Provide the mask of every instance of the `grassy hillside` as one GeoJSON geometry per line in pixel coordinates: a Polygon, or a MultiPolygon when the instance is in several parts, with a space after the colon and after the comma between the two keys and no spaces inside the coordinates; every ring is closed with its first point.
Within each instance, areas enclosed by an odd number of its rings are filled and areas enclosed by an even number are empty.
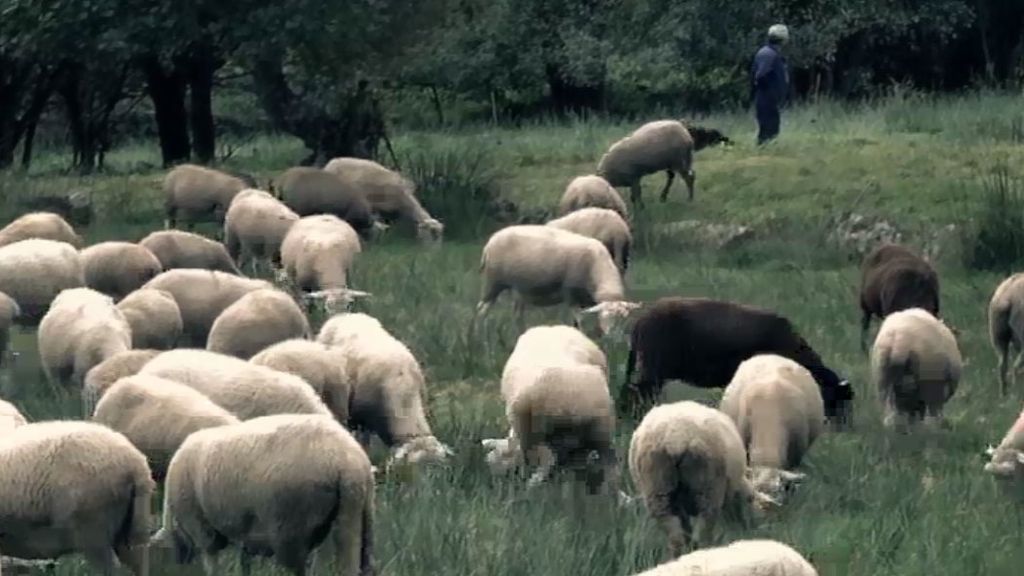
{"type": "MultiPolygon", "coordinates": [[[[1012,575],[1024,562],[1021,534],[1024,506],[1009,501],[982,470],[984,446],[998,442],[1020,409],[1024,383],[1007,399],[999,398],[994,354],[987,340],[985,306],[1002,274],[970,271],[953,258],[940,261],[944,316],[958,328],[966,366],[959,390],[946,409],[951,430],[902,436],[880,431],[880,415],[859,344],[856,265],[824,245],[828,220],[844,210],[882,216],[914,237],[951,222],[963,225],[986,209],[986,180],[1004,167],[1013,178],[1024,175],[1019,99],[989,96],[937,102],[900,98],[853,110],[826,104],[786,112],[781,141],[762,149],[753,147],[754,125],[745,113],[700,120],[723,130],[737,142],[733,147],[703,151],[697,156],[697,201],[688,204],[680,181],[665,205],[654,200],[664,175],[644,181],[649,210],[636,224],[640,246],[627,280],[633,298],[646,301],[662,295],[704,295],[771,307],[789,316],[831,366],[853,381],[857,395],[853,431],[821,437],[802,466],[809,477],[789,504],[749,533],[729,527],[722,542],[742,537],[770,537],[789,543],[810,558],[823,576],[1012,575]],[[650,233],[656,223],[690,219],[744,223],[766,232],[737,253],[716,254],[671,244],[650,233]]],[[[492,480],[483,465],[479,439],[503,435],[506,429],[498,389],[499,372],[515,341],[508,302],[494,308],[486,338],[467,343],[466,330],[479,290],[477,271],[484,234],[448,241],[438,249],[423,249],[401,237],[365,247],[351,284],[374,295],[360,306],[411,347],[425,368],[430,388],[431,422],[438,436],[458,452],[451,468],[380,481],[375,560],[383,575],[624,576],[650,567],[663,559],[664,537],[641,509],[611,510],[594,501],[581,507],[553,486],[528,500],[517,482],[492,480]]],[[[535,216],[552,208],[571,177],[591,171],[604,148],[634,126],[593,121],[570,125],[401,134],[393,142],[400,158],[424,175],[440,169],[423,200],[429,210],[443,189],[445,214],[457,214],[459,193],[493,192],[535,216]]],[[[138,147],[110,153],[111,173],[81,179],[59,174],[64,158],[49,155],[29,174],[0,174],[0,191],[9,212],[23,196],[79,188],[93,190],[99,221],[85,233],[91,240],[139,237],[163,224],[154,149],[138,147]]],[[[52,389],[39,374],[34,331],[22,331],[12,341],[20,356],[0,389],[32,419],[79,416],[77,395],[52,389]]],[[[268,137],[240,148],[228,165],[267,179],[301,156],[300,145],[288,139],[268,137]]],[[[626,347],[621,341],[606,344],[614,392],[621,386],[626,347]]],[[[667,396],[717,401],[719,391],[699,392],[676,383],[667,396]]],[[[625,477],[625,451],[634,423],[621,421],[618,435],[625,477]]],[[[58,574],[88,574],[76,559],[62,560],[58,574]]],[[[563,318],[552,310],[530,312],[532,324],[563,318]]],[[[175,566],[154,564],[154,574],[181,574],[175,566]]]]}

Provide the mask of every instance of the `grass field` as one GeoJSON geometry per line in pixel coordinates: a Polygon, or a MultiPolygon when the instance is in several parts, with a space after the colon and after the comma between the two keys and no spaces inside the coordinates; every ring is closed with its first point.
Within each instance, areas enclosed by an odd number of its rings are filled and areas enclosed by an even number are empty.
{"type": "MultiPolygon", "coordinates": [[[[786,111],[781,140],[763,149],[753,147],[754,127],[745,112],[702,119],[735,139],[735,146],[698,153],[696,202],[685,201],[685,188],[678,181],[666,205],[654,199],[665,178],[657,174],[644,183],[649,212],[637,220],[638,247],[627,281],[633,300],[650,300],[662,295],[703,295],[771,307],[789,316],[833,368],[853,380],[857,396],[853,430],[819,438],[802,468],[810,476],[782,510],[748,533],[729,527],[721,540],[766,536],[792,545],[813,561],[822,576],[1014,575],[1024,563],[1024,507],[1008,499],[982,470],[984,446],[997,443],[1020,410],[1024,387],[1003,400],[998,393],[994,353],[988,344],[985,311],[989,297],[1004,274],[972,271],[955,258],[940,259],[944,316],[958,328],[966,367],[959,391],[946,407],[951,429],[900,436],[880,430],[880,414],[859,345],[856,264],[825,243],[827,221],[844,210],[885,217],[914,239],[950,222],[965,226],[984,208],[985,179],[999,169],[1024,177],[1020,98],[986,95],[937,102],[904,95],[855,109],[827,103],[786,111]],[[748,248],[714,254],[669,243],[650,233],[655,223],[691,218],[748,224],[764,231],[748,248]]],[[[663,561],[664,539],[642,509],[615,510],[596,504],[578,508],[554,486],[526,500],[521,484],[491,478],[483,465],[479,439],[504,435],[505,428],[497,377],[515,341],[508,302],[494,309],[489,334],[480,341],[466,342],[466,330],[479,290],[477,267],[488,224],[483,223],[433,249],[420,248],[404,237],[366,246],[351,284],[374,295],[360,306],[411,347],[428,374],[432,426],[458,455],[450,467],[379,482],[375,557],[380,573],[392,576],[479,576],[630,575],[663,561]]],[[[399,134],[394,143],[401,160],[432,154],[459,170],[472,159],[480,163],[471,173],[525,210],[549,211],[572,176],[590,172],[606,145],[632,129],[632,124],[590,121],[564,125],[399,134]]],[[[162,223],[155,144],[112,151],[107,174],[80,178],[61,174],[67,156],[43,156],[31,173],[0,173],[0,190],[9,211],[22,196],[72,188],[92,189],[99,219],[85,234],[92,241],[113,238],[136,240],[162,223]]],[[[34,332],[18,332],[11,346],[22,354],[3,384],[2,396],[15,402],[31,419],[78,416],[77,395],[51,390],[39,373],[34,332]]],[[[301,156],[301,146],[284,138],[268,137],[243,145],[227,165],[269,178],[301,156]]],[[[622,342],[607,342],[613,391],[621,386],[626,348],[622,342]]],[[[675,383],[667,396],[717,401],[719,391],[700,392],[675,383]]],[[[62,560],[58,574],[87,574],[76,558],[62,560]]],[[[621,421],[618,436],[622,460],[634,423],[621,421]]],[[[531,324],[559,318],[556,311],[531,312],[531,324]]],[[[178,566],[154,563],[154,574],[182,574],[178,566]]]]}

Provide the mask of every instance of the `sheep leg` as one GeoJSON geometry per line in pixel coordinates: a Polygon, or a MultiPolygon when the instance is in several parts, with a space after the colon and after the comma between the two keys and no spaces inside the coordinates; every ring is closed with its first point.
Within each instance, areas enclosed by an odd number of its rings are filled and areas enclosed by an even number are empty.
{"type": "Polygon", "coordinates": [[[147,545],[141,544],[131,546],[124,543],[118,543],[114,548],[116,555],[120,562],[128,568],[134,576],[147,576],[149,565],[149,550],[147,545]]]}
{"type": "Polygon", "coordinates": [[[630,186],[631,198],[631,202],[635,207],[641,208],[644,206],[642,196],[642,188],[639,179],[630,186]]]}
{"type": "Polygon", "coordinates": [[[1024,365],[1024,350],[1018,350],[1016,358],[1013,367],[1013,383],[1015,389],[1019,374],[1019,373],[1024,365]]]}
{"type": "Polygon", "coordinates": [[[90,548],[83,551],[83,555],[87,561],[105,576],[115,576],[118,565],[113,548],[104,546],[97,548],[90,548]]]}
{"type": "Polygon", "coordinates": [[[868,350],[867,345],[867,340],[872,314],[865,310],[863,313],[861,325],[861,348],[863,353],[867,353],[868,350]]]}
{"type": "Polygon", "coordinates": [[[689,549],[691,542],[691,527],[689,519],[685,514],[679,516],[674,512],[670,494],[655,494],[645,498],[645,504],[650,514],[657,522],[665,533],[667,538],[669,554],[673,560],[689,549]]]}
{"type": "Polygon", "coordinates": [[[239,562],[240,572],[242,576],[250,576],[252,569],[252,555],[248,553],[242,548],[240,546],[239,553],[239,562]]]}
{"type": "Polygon", "coordinates": [[[692,168],[684,172],[682,176],[687,187],[688,191],[688,199],[691,203],[694,199],[695,187],[695,173],[692,168]]]}
{"type": "Polygon", "coordinates": [[[1008,360],[1010,341],[1006,341],[1000,343],[997,351],[999,358],[998,366],[1000,381],[1000,391],[1002,396],[1006,396],[1008,385],[1008,370],[1009,364],[1008,360]]]}
{"type": "MultiPolygon", "coordinates": [[[[674,179],[675,175],[674,170],[669,169],[665,172],[667,173],[667,178],[666,183],[662,190],[660,194],[660,201],[663,203],[667,201],[667,196],[674,179]]],[[[691,191],[691,201],[692,199],[692,189],[691,191]]]]}
{"type": "Polygon", "coordinates": [[[201,562],[206,576],[216,576],[222,574],[220,567],[220,558],[216,552],[210,552],[204,551],[201,555],[201,562]]]}
{"type": "Polygon", "coordinates": [[[517,297],[514,302],[513,306],[516,317],[518,332],[521,335],[526,329],[526,325],[525,310],[526,306],[522,298],[517,297]]]}

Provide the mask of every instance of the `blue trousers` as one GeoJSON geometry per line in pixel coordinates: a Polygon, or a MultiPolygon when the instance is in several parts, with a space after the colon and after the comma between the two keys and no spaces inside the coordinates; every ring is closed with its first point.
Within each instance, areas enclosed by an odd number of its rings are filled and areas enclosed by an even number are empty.
{"type": "Polygon", "coordinates": [[[755,111],[759,129],[757,140],[758,145],[773,139],[779,134],[780,128],[780,108],[777,99],[771,95],[759,90],[755,95],[755,111]]]}

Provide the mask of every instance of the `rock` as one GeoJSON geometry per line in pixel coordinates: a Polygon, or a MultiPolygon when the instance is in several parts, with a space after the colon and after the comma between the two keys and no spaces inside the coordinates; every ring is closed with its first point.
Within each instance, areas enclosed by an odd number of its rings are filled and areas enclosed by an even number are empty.
{"type": "Polygon", "coordinates": [[[683,220],[662,225],[657,229],[660,235],[690,244],[713,248],[719,250],[734,248],[754,238],[753,228],[743,225],[702,222],[697,220],[683,220]]]}
{"type": "Polygon", "coordinates": [[[932,231],[925,243],[924,253],[924,257],[931,262],[936,262],[941,258],[962,258],[962,252],[961,231],[956,224],[948,224],[932,231]]]}
{"type": "Polygon", "coordinates": [[[902,233],[886,220],[874,220],[856,212],[837,218],[833,223],[833,230],[829,235],[829,239],[837,244],[842,250],[852,252],[851,256],[863,257],[880,244],[888,242],[899,244],[902,240],[902,233]]]}

